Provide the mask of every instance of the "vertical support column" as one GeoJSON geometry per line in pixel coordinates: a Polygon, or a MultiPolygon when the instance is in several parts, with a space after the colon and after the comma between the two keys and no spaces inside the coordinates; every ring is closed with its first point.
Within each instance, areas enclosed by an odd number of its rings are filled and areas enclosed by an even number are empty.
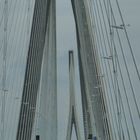
{"type": "Polygon", "coordinates": [[[37,97],[39,86],[41,72],[41,68],[43,55],[45,40],[47,29],[49,13],[50,13],[50,0],[36,0],[35,3],[33,19],[32,24],[31,34],[29,48],[28,52],[26,70],[25,75],[23,92],[22,96],[21,107],[20,111],[18,127],[17,132],[17,136],[16,140],[31,140],[33,126],[34,122],[36,106],[37,97]]]}
{"type": "Polygon", "coordinates": [[[77,42],[78,53],[79,63],[80,78],[82,95],[83,113],[84,124],[86,140],[89,139],[97,138],[98,140],[107,139],[108,136],[111,140],[110,133],[106,134],[105,131],[107,132],[111,130],[105,127],[106,123],[104,120],[104,114],[107,114],[106,110],[105,101],[103,97],[103,87],[99,86],[101,82],[97,75],[100,75],[100,71],[98,63],[98,59],[95,47],[94,36],[92,36],[91,31],[91,24],[89,16],[89,10],[87,6],[87,1],[83,0],[71,0],[75,19],[76,26],[77,42]],[[98,88],[95,87],[100,87],[98,88]]]}
{"type": "Polygon", "coordinates": [[[52,140],[56,140],[57,138],[57,71],[56,48],[56,9],[55,0],[51,0],[50,7],[50,11],[48,21],[47,32],[45,41],[45,45],[43,55],[42,66],[41,71],[41,75],[39,91],[39,102],[38,100],[39,108],[36,110],[38,110],[36,114],[38,114],[39,112],[39,117],[36,116],[37,123],[35,127],[37,128],[37,130],[36,135],[40,135],[40,139],[43,140],[47,140],[51,139],[52,140]]]}

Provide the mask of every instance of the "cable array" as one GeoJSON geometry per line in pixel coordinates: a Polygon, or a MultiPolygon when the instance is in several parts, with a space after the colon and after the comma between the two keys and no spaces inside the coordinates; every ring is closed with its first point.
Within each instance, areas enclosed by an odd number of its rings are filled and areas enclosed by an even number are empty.
{"type": "Polygon", "coordinates": [[[1,131],[1,139],[5,139],[5,102],[6,98],[5,100],[6,96],[6,74],[7,76],[6,71],[6,63],[7,59],[6,61],[7,53],[7,29],[8,17],[7,13],[8,15],[8,1],[6,0],[4,2],[4,36],[3,51],[3,64],[2,68],[3,66],[3,70],[2,85],[2,93],[3,91],[2,96],[2,102],[1,117],[1,128],[2,126],[1,131]]]}
{"type": "MultiPolygon", "coordinates": [[[[83,116],[86,120],[86,117],[84,116],[88,116],[87,123],[83,124],[85,125],[86,139],[89,138],[99,137],[102,139],[111,139],[110,126],[110,122],[107,117],[108,113],[108,111],[106,108],[106,103],[104,100],[103,89],[101,88],[102,84],[100,77],[99,79],[100,75],[99,62],[97,58],[97,53],[95,49],[94,40],[91,26],[92,26],[90,17],[88,9],[90,4],[88,4],[84,1],[79,2],[73,1],[72,2],[73,8],[76,24],[77,39],[78,45],[80,72],[81,79],[84,80],[84,85],[82,81],[80,86],[84,86],[85,91],[85,92],[81,95],[86,97],[85,98],[83,102],[83,108],[87,109],[87,111],[84,111],[83,116]]],[[[84,88],[82,87],[81,91],[84,88]]]]}
{"type": "MultiPolygon", "coordinates": [[[[26,58],[28,46],[26,43],[27,43],[27,37],[29,37],[30,36],[26,34],[27,26],[27,5],[28,1],[8,0],[8,5],[6,13],[8,19],[7,24],[7,45],[6,66],[6,70],[4,70],[6,74],[6,83],[5,81],[6,87],[6,92],[8,91],[8,93],[6,93],[5,101],[5,110],[4,124],[4,130],[3,137],[5,137],[1,139],[15,139],[16,135],[18,120],[19,115],[18,112],[20,106],[20,102],[22,91],[23,82],[24,76],[24,71],[26,63],[26,58]],[[18,8],[21,7],[23,8],[18,8]]],[[[5,15],[0,15],[4,18],[2,18],[2,23],[0,27],[0,28],[4,30],[4,25],[5,15]]],[[[1,115],[4,114],[4,113],[0,113],[1,115]]],[[[3,43],[4,45],[4,40],[3,43]]]]}
{"type": "MultiPolygon", "coordinates": [[[[134,113],[132,110],[132,100],[130,104],[130,95],[133,100],[133,106],[135,106],[135,112],[137,112],[137,119],[139,120],[140,113],[139,111],[139,107],[137,99],[137,93],[133,85],[135,84],[133,78],[131,77],[131,73],[129,65],[127,60],[126,53],[129,51],[130,56],[129,58],[133,64],[133,68],[139,80],[139,72],[134,53],[130,41],[120,7],[118,0],[115,0],[116,4],[116,8],[119,14],[117,18],[115,16],[114,9],[110,0],[104,0],[106,1],[101,0],[97,1],[89,0],[91,1],[84,1],[86,6],[88,4],[87,13],[87,17],[89,17],[90,22],[89,26],[89,30],[92,31],[91,34],[92,38],[94,38],[93,43],[93,47],[96,57],[96,64],[98,61],[101,72],[98,68],[99,75],[103,75],[99,79],[99,81],[102,81],[102,88],[105,87],[105,96],[102,97],[105,102],[105,106],[108,110],[107,118],[111,125],[112,135],[113,133],[113,139],[128,139],[130,140],[135,138],[137,140],[138,138],[138,134],[136,126],[136,122],[134,119],[134,113]],[[119,20],[118,17],[120,17],[121,26],[118,26],[116,20],[119,20]],[[129,47],[129,50],[124,49],[124,47],[129,47]],[[133,133],[133,135],[130,134],[133,133]]],[[[103,101],[101,100],[101,101],[103,105],[103,101]]]]}

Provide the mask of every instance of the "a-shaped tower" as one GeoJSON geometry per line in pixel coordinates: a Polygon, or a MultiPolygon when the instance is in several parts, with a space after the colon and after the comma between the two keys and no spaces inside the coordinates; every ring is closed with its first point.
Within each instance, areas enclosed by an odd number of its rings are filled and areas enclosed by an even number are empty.
{"type": "Polygon", "coordinates": [[[78,120],[77,112],[76,108],[75,99],[75,87],[74,80],[75,82],[74,67],[74,60],[73,51],[69,51],[69,75],[70,91],[70,99],[69,114],[69,118],[68,122],[67,135],[66,140],[71,140],[72,132],[72,130],[73,126],[74,126],[76,134],[77,140],[81,140],[80,137],[79,127],[78,120]]]}

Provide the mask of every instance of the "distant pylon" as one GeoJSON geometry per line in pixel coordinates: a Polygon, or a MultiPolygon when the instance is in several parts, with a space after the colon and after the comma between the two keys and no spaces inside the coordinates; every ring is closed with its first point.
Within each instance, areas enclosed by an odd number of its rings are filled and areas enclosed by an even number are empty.
{"type": "Polygon", "coordinates": [[[75,99],[75,89],[74,84],[75,86],[74,81],[75,81],[74,77],[75,79],[74,72],[74,60],[73,51],[69,51],[69,75],[70,91],[70,99],[69,114],[69,118],[68,122],[67,135],[66,140],[71,140],[72,132],[73,125],[74,125],[76,134],[77,140],[81,140],[80,135],[78,120],[77,112],[76,108],[75,99]]]}

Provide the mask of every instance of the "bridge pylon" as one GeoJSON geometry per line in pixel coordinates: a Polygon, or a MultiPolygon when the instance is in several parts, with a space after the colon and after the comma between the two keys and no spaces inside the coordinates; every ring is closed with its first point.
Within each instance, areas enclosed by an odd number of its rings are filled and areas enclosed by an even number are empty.
{"type": "Polygon", "coordinates": [[[74,80],[75,82],[74,69],[74,58],[73,51],[69,51],[69,75],[70,91],[70,98],[69,113],[69,117],[68,122],[67,133],[66,140],[71,140],[73,126],[74,126],[76,134],[77,140],[81,140],[80,135],[79,125],[78,120],[78,116],[76,108],[75,97],[75,89],[74,84],[75,86],[74,80]]]}

